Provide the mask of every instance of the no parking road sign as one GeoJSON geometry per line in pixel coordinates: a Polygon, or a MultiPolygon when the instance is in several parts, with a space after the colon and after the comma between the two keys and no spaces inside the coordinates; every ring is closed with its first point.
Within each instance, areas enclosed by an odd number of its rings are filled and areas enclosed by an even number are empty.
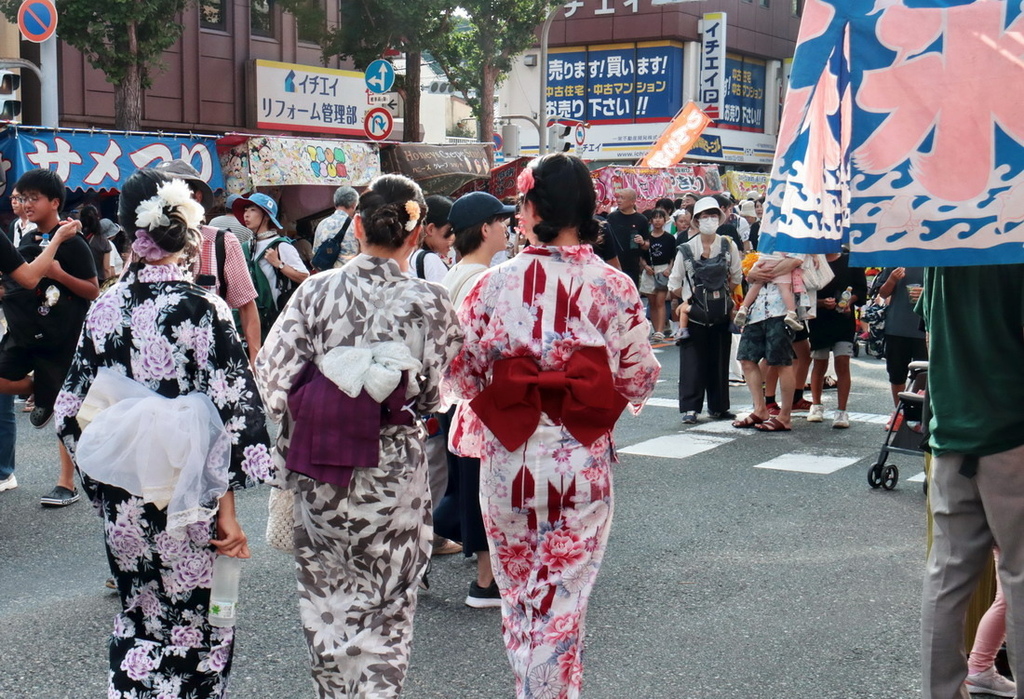
{"type": "Polygon", "coordinates": [[[394,125],[394,121],[390,112],[386,109],[378,107],[368,111],[364,119],[364,129],[367,136],[371,139],[378,141],[384,140],[390,136],[394,125]]]}
{"type": "Polygon", "coordinates": [[[26,40],[36,43],[42,43],[54,35],[57,25],[58,17],[56,8],[52,0],[25,0],[20,6],[18,12],[18,26],[21,34],[26,40]]]}

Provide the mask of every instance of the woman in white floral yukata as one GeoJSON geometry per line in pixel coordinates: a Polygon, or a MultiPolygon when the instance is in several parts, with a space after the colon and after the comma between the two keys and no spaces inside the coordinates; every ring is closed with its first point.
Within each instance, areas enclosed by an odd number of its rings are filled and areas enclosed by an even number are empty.
{"type": "Polygon", "coordinates": [[[315,275],[300,285],[272,328],[256,362],[256,371],[271,419],[281,422],[277,458],[286,469],[279,485],[295,492],[295,552],[300,614],[308,646],[314,684],[319,697],[386,699],[398,696],[406,677],[418,588],[430,556],[432,544],[431,507],[421,415],[441,410],[440,384],[443,370],[461,346],[462,334],[445,288],[407,274],[407,260],[419,241],[426,206],[419,186],[403,176],[387,175],[375,179],[361,197],[353,226],[363,252],[341,267],[315,275]]]}
{"type": "Polygon", "coordinates": [[[154,170],[139,170],[122,187],[119,219],[134,238],[132,247],[140,259],[127,276],[98,299],[90,308],[74,359],[55,407],[58,433],[76,461],[85,490],[103,518],[107,553],[122,605],[109,646],[109,697],[120,699],[223,697],[231,668],[234,628],[212,628],[207,619],[213,563],[217,554],[249,558],[247,539],[235,516],[234,491],[269,479],[273,471],[263,407],[228,306],[218,297],[185,280],[178,259],[197,242],[203,209],[191,199],[187,185],[154,170]]]}
{"type": "Polygon", "coordinates": [[[591,249],[599,230],[594,215],[596,195],[587,167],[576,157],[554,154],[534,160],[520,176],[520,228],[532,244],[513,260],[484,272],[458,311],[466,342],[447,373],[448,388],[471,406],[457,414],[451,441],[456,452],[481,458],[481,502],[495,577],[501,592],[504,636],[520,699],[572,699],[580,696],[585,612],[607,543],[613,511],[612,465],[616,460],[611,431],[627,404],[635,414],[653,391],[661,368],[648,343],[648,326],[638,292],[628,276],[604,263],[591,249]]]}

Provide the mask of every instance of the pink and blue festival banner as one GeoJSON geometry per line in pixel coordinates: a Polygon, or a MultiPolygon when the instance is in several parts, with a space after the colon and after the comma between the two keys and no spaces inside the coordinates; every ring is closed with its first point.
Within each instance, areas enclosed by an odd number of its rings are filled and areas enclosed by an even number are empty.
{"type": "Polygon", "coordinates": [[[1024,262],[1024,89],[1024,14],[1020,3],[1001,0],[807,0],[785,103],[761,236],[762,249],[811,253],[833,252],[848,244],[854,265],[948,266],[1024,262]]]}

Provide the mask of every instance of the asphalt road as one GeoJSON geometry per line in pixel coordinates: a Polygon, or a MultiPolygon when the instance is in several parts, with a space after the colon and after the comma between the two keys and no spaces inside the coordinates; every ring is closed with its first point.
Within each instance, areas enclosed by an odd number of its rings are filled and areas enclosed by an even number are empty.
{"type": "MultiPolygon", "coordinates": [[[[665,366],[656,401],[637,418],[623,417],[616,433],[620,448],[664,455],[623,454],[616,476],[616,510],[610,547],[590,605],[583,695],[589,699],[722,698],[904,699],[920,695],[918,659],[919,596],[924,554],[924,498],[920,484],[906,480],[922,470],[922,456],[893,456],[903,473],[895,491],[870,490],[864,477],[882,442],[883,430],[867,416],[887,413],[889,398],[883,368],[876,360],[854,360],[853,427],[845,431],[797,420],[793,433],[753,434],[706,422],[684,429],[674,407],[678,359],[672,346],[659,354],[665,366]],[[807,466],[830,474],[775,469],[807,466]],[[670,443],[648,441],[674,435],[670,443]]],[[[62,510],[42,510],[37,499],[52,486],[56,468],[56,441],[50,428],[34,431],[23,414],[19,418],[18,488],[0,496],[0,698],[105,697],[106,641],[118,601],[102,584],[107,575],[99,520],[85,501],[62,510]]],[[[472,610],[461,604],[475,564],[459,555],[435,559],[431,590],[420,597],[411,667],[404,698],[501,699],[513,696],[513,680],[503,651],[498,610],[472,610]]],[[[262,542],[267,491],[259,489],[241,494],[238,509],[253,546],[253,559],[244,566],[241,616],[232,683],[233,697],[273,698],[312,697],[289,559],[262,542]]],[[[732,390],[734,406],[750,405],[745,387],[732,390]]]]}

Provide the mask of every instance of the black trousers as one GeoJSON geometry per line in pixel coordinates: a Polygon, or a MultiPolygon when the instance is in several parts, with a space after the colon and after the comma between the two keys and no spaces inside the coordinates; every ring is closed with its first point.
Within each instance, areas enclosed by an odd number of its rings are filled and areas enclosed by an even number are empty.
{"type": "Polygon", "coordinates": [[[681,413],[692,411],[701,413],[706,395],[709,414],[728,411],[730,407],[728,387],[728,367],[731,344],[731,336],[728,323],[706,326],[691,322],[689,326],[690,337],[680,345],[679,400],[679,409],[681,413]]]}

